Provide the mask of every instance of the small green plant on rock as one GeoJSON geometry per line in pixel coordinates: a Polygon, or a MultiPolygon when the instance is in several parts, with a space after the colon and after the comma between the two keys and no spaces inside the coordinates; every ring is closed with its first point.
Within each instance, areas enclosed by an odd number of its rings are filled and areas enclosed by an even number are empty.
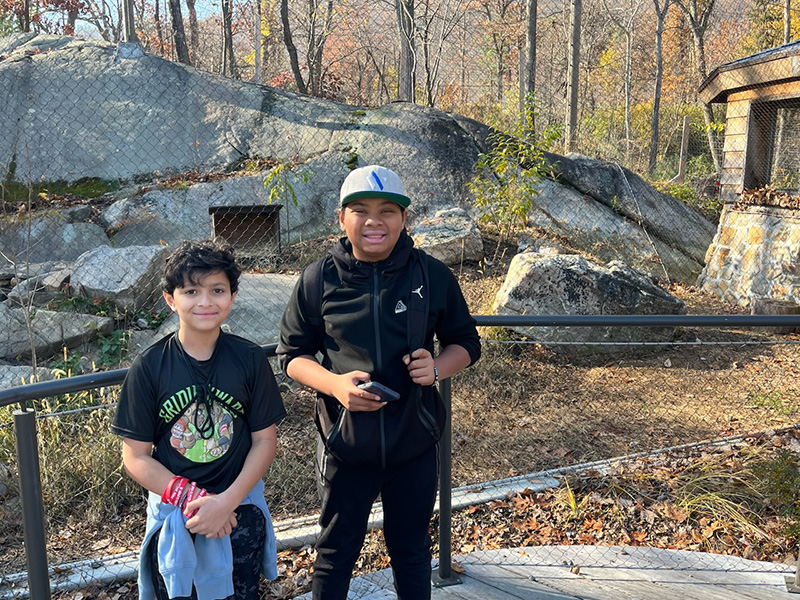
{"type": "Polygon", "coordinates": [[[479,155],[475,168],[476,173],[468,187],[474,196],[474,203],[481,213],[481,220],[496,227],[502,241],[509,239],[512,232],[526,227],[528,214],[534,204],[534,198],[539,192],[537,185],[542,179],[550,174],[550,169],[542,153],[560,137],[560,128],[547,127],[541,134],[535,134],[534,125],[536,113],[534,95],[529,95],[526,100],[523,118],[508,130],[504,130],[496,124],[492,133],[488,136],[489,150],[479,155]]]}
{"type": "Polygon", "coordinates": [[[305,183],[309,181],[311,173],[307,170],[294,171],[295,163],[291,161],[287,161],[279,164],[272,169],[267,176],[264,182],[265,187],[269,192],[269,198],[268,202],[271,204],[277,201],[282,201],[286,209],[287,237],[287,244],[290,244],[289,206],[290,202],[297,208],[298,202],[294,186],[301,182],[305,183]]]}

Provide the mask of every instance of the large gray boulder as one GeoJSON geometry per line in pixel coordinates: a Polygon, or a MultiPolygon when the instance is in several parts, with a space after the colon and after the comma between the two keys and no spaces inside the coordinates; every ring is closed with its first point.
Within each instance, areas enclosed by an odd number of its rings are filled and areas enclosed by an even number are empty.
{"type": "MultiPolygon", "coordinates": [[[[0,130],[0,169],[16,164],[13,176],[34,181],[77,180],[90,177],[121,181],[152,180],[179,173],[221,173],[247,158],[296,165],[289,176],[296,204],[289,193],[274,201],[283,204],[280,235],[284,243],[335,233],[338,189],[351,168],[379,162],[399,172],[413,200],[408,220],[412,226],[444,209],[458,207],[474,215],[469,184],[478,155],[488,150],[489,127],[467,118],[411,103],[393,103],[371,110],[215,76],[145,53],[129,52],[129,47],[63,37],[22,35],[2,40],[7,56],[0,64],[0,92],[9,126],[0,130]],[[52,89],[68,101],[52,102],[52,89]]],[[[673,198],[658,193],[637,176],[615,164],[582,157],[545,154],[554,176],[545,182],[530,223],[576,239],[575,246],[603,261],[619,258],[664,280],[695,281],[715,227],[673,198]]],[[[252,175],[191,185],[194,179],[118,195],[119,205],[107,209],[103,222],[116,246],[145,245],[210,236],[209,206],[262,205],[268,201],[263,185],[269,170],[252,175]]]]}
{"type": "Polygon", "coordinates": [[[71,286],[74,293],[89,297],[110,300],[125,310],[134,311],[142,307],[153,305],[158,297],[160,278],[169,250],[166,246],[132,246],[121,248],[113,248],[109,246],[101,246],[82,255],[75,262],[71,279],[71,286]]]}
{"type": "Polygon", "coordinates": [[[437,211],[433,217],[424,220],[411,228],[410,233],[417,247],[424,249],[426,253],[450,266],[458,265],[466,261],[471,262],[478,262],[483,256],[483,243],[480,231],[469,213],[459,208],[453,208],[437,211]]]}
{"type": "Polygon", "coordinates": [[[0,228],[0,250],[4,261],[11,261],[18,275],[29,270],[31,264],[58,261],[72,261],[85,252],[104,244],[108,244],[109,240],[103,227],[93,223],[79,222],[70,222],[61,214],[50,215],[29,220],[25,219],[4,219],[0,228]]]}
{"type": "Polygon", "coordinates": [[[31,320],[31,337],[26,322],[26,312],[21,308],[10,308],[4,303],[0,303],[0,359],[15,360],[30,358],[32,342],[39,357],[48,356],[61,351],[63,347],[73,348],[94,339],[100,334],[107,335],[113,330],[114,321],[108,317],[66,312],[58,312],[46,310],[36,310],[31,320]]]}
{"type": "MultiPolygon", "coordinates": [[[[578,255],[545,254],[527,252],[514,256],[503,285],[496,296],[492,312],[499,315],[600,315],[685,314],[686,308],[684,303],[653,283],[650,278],[620,262],[614,261],[605,266],[591,262],[578,255]]],[[[616,342],[669,340],[673,333],[672,328],[610,327],[565,327],[543,326],[512,328],[518,332],[540,342],[616,342]]]]}
{"type": "Polygon", "coordinates": [[[55,301],[68,298],[67,289],[72,272],[71,268],[65,265],[55,270],[30,277],[21,281],[11,289],[8,295],[9,302],[14,306],[46,306],[55,301]]]}
{"type": "Polygon", "coordinates": [[[653,240],[657,251],[661,253],[665,243],[675,248],[702,267],[707,249],[716,231],[715,225],[671,196],[659,192],[636,174],[618,164],[580,155],[561,156],[545,153],[545,158],[555,171],[556,181],[564,183],[622,216],[628,221],[639,225],[644,234],[653,240]]]}

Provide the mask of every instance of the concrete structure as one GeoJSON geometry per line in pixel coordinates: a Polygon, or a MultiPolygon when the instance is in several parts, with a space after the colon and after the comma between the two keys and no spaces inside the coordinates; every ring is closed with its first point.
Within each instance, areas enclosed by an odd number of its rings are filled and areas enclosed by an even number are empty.
{"type": "Polygon", "coordinates": [[[700,287],[740,306],[752,306],[755,300],[766,299],[800,304],[800,255],[797,250],[800,239],[800,213],[795,202],[785,200],[800,195],[800,46],[800,42],[792,42],[717,67],[702,84],[699,91],[701,99],[708,103],[727,103],[725,137],[719,198],[725,203],[716,235],[706,254],[705,267],[698,280],[700,287]],[[752,202],[751,196],[758,196],[758,202],[752,202]],[[766,193],[752,192],[766,189],[766,193]]]}

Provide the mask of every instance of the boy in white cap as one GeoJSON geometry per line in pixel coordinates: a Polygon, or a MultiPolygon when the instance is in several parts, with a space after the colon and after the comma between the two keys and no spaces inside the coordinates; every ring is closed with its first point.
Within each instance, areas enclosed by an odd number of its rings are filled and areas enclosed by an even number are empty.
{"type": "Polygon", "coordinates": [[[344,234],[328,256],[306,267],[283,315],[278,351],[284,371],[296,381],[317,391],[316,421],[318,428],[317,479],[322,506],[312,586],[314,600],[345,600],[351,575],[365,537],[371,505],[380,494],[384,513],[384,534],[391,561],[396,591],[399,600],[425,600],[431,593],[431,562],[429,529],[438,481],[438,441],[445,423],[445,409],[435,385],[440,378],[452,377],[480,357],[480,340],[459,286],[449,267],[417,250],[405,229],[409,198],[398,175],[385,167],[373,165],[353,170],[344,181],[340,194],[339,225],[344,234]],[[359,386],[374,381],[396,392],[375,393],[359,386]],[[434,334],[442,350],[434,359],[434,334]],[[314,356],[322,354],[321,365],[314,356]]]}

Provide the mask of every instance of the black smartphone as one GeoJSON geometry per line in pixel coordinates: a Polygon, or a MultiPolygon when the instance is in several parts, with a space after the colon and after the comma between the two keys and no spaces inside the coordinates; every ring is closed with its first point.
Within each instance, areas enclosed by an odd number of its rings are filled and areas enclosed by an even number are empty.
{"type": "Polygon", "coordinates": [[[370,381],[362,383],[357,386],[361,389],[380,396],[381,401],[388,402],[395,401],[400,399],[400,394],[393,390],[377,382],[370,381]]]}

